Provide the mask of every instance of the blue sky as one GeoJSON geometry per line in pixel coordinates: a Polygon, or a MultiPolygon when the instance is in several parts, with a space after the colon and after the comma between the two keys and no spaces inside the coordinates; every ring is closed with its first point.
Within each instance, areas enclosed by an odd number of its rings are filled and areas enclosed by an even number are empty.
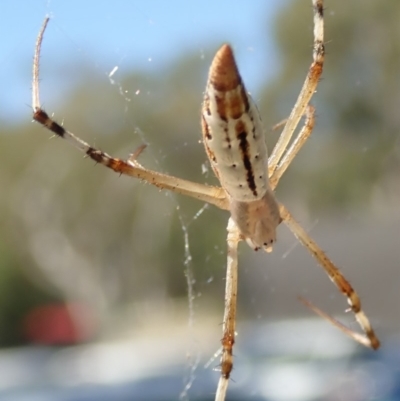
{"type": "Polygon", "coordinates": [[[0,121],[7,124],[18,122],[22,119],[29,119],[31,68],[34,43],[45,14],[52,17],[45,37],[42,66],[50,71],[41,77],[45,86],[46,80],[61,83],[54,90],[59,97],[69,83],[50,75],[60,71],[55,68],[64,64],[71,65],[71,59],[86,63],[94,71],[107,74],[116,66],[120,67],[116,75],[135,68],[144,69],[149,68],[161,70],[186,52],[198,52],[200,60],[202,49],[228,42],[234,46],[241,71],[249,90],[256,91],[258,85],[270,77],[277,65],[271,23],[283,0],[235,0],[200,1],[196,0],[148,0],[144,1],[126,0],[106,1],[48,0],[20,1],[2,2],[0,30],[2,40],[0,55],[0,121]]]}

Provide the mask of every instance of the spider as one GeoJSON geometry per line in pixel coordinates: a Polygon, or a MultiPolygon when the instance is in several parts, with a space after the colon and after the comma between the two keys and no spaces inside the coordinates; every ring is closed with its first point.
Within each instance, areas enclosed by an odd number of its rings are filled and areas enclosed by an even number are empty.
{"type": "Polygon", "coordinates": [[[274,190],[283,174],[312,132],[315,110],[309,103],[315,91],[322,73],[324,60],[323,25],[323,0],[312,0],[314,17],[314,35],[313,60],[298,98],[286,122],[278,141],[269,158],[267,152],[261,121],[256,105],[246,91],[238,70],[231,47],[225,43],[217,52],[211,65],[203,102],[201,117],[203,140],[208,158],[222,187],[217,187],[200,184],[146,169],[136,160],[144,147],[140,148],[126,160],[117,159],[91,146],[54,121],[40,106],[39,91],[39,64],[42,41],[49,18],[45,19],[36,42],[33,69],[33,88],[32,95],[33,119],[86,154],[91,159],[121,174],[125,174],[149,183],[161,189],[167,189],[214,205],[231,213],[227,228],[227,266],[220,380],[215,399],[224,401],[233,364],[233,349],[235,338],[238,260],[238,243],[243,240],[255,250],[261,249],[270,252],[276,239],[276,228],[283,221],[315,258],[339,290],[345,296],[364,334],[354,332],[301,297],[302,302],[358,342],[376,350],[380,344],[366,315],[362,310],[359,297],[339,270],[296,221],[284,205],[277,201],[274,190]],[[303,115],[306,121],[297,136],[291,139],[303,115]]]}

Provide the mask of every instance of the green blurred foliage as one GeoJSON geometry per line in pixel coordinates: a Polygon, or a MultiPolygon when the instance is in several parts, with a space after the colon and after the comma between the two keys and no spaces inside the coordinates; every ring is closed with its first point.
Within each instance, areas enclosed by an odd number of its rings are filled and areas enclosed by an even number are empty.
{"type": "MultiPolygon", "coordinates": [[[[196,296],[206,289],[208,299],[221,298],[225,263],[225,230],[228,214],[209,206],[198,219],[193,218],[203,205],[198,202],[163,192],[125,177],[118,178],[114,173],[81,158],[79,153],[58,139],[48,140],[50,134],[36,124],[26,123],[16,127],[0,128],[0,183],[2,190],[0,201],[0,233],[3,245],[0,249],[0,345],[16,344],[19,312],[40,299],[45,301],[52,297],[83,300],[95,306],[101,316],[107,316],[122,305],[139,300],[162,301],[171,297],[186,298],[187,286],[184,270],[184,231],[188,230],[192,270],[196,279],[196,296]]],[[[364,0],[361,13],[355,1],[326,4],[326,63],[323,77],[313,102],[317,109],[318,122],[313,136],[284,178],[278,192],[281,199],[315,210],[360,209],[368,211],[377,192],[384,193],[397,185],[399,169],[400,39],[400,2],[364,0]]],[[[203,61],[196,55],[188,55],[157,75],[134,71],[112,84],[106,76],[74,65],[64,68],[62,73],[74,75],[79,84],[57,106],[55,117],[80,137],[114,156],[125,158],[144,142],[149,145],[139,159],[146,167],[195,181],[216,184],[200,142],[199,110],[208,66],[216,46],[211,45],[203,61]]],[[[311,61],[312,28],[311,10],[303,0],[289,2],[276,19],[275,34],[281,62],[277,76],[259,93],[260,109],[266,125],[270,126],[288,115],[302,84],[311,61]]],[[[47,87],[42,94],[44,104],[50,113],[54,107],[46,102],[47,87]]],[[[51,59],[43,59],[42,64],[51,63],[51,59]]]]}

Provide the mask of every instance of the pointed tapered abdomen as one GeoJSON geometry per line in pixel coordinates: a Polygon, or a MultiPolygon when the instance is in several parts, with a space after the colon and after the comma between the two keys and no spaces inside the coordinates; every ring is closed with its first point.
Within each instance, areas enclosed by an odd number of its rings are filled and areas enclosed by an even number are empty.
{"type": "Polygon", "coordinates": [[[251,246],[255,248],[270,246],[275,240],[275,228],[280,222],[278,207],[274,195],[269,186],[267,163],[268,157],[262,125],[258,110],[251,97],[247,94],[236,64],[232,49],[229,45],[223,45],[216,54],[211,65],[202,108],[202,125],[204,145],[214,171],[230,198],[231,214],[236,224],[251,246]]]}

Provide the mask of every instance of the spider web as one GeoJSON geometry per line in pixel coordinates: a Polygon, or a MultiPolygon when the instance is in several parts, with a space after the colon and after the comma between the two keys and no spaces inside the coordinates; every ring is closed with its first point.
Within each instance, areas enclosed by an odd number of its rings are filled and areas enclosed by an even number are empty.
{"type": "MultiPolygon", "coordinates": [[[[196,377],[196,369],[198,368],[201,358],[201,353],[196,339],[195,328],[195,305],[197,297],[195,287],[196,280],[192,262],[193,257],[191,251],[189,229],[190,225],[199,218],[207,208],[207,204],[200,207],[192,216],[188,218],[181,211],[179,201],[175,195],[167,191],[166,194],[168,201],[174,205],[174,210],[177,215],[183,237],[183,269],[182,273],[186,279],[187,293],[187,307],[189,336],[193,338],[192,342],[186,352],[187,366],[183,381],[183,388],[179,396],[179,400],[189,400],[189,392],[196,377]]],[[[128,104],[132,101],[131,96],[128,90],[124,88],[122,83],[112,78],[119,68],[116,65],[108,75],[111,84],[115,86],[118,90],[119,95],[123,98],[126,103],[126,107],[124,113],[128,124],[134,126],[134,131],[139,137],[142,143],[147,143],[147,137],[143,130],[132,121],[132,109],[131,111],[128,104]]],[[[151,155],[158,171],[163,171],[160,160],[151,149],[147,149],[151,155]]],[[[140,96],[140,91],[139,89],[134,92],[134,96],[140,96]]],[[[133,109],[133,117],[135,113],[133,109]]]]}

